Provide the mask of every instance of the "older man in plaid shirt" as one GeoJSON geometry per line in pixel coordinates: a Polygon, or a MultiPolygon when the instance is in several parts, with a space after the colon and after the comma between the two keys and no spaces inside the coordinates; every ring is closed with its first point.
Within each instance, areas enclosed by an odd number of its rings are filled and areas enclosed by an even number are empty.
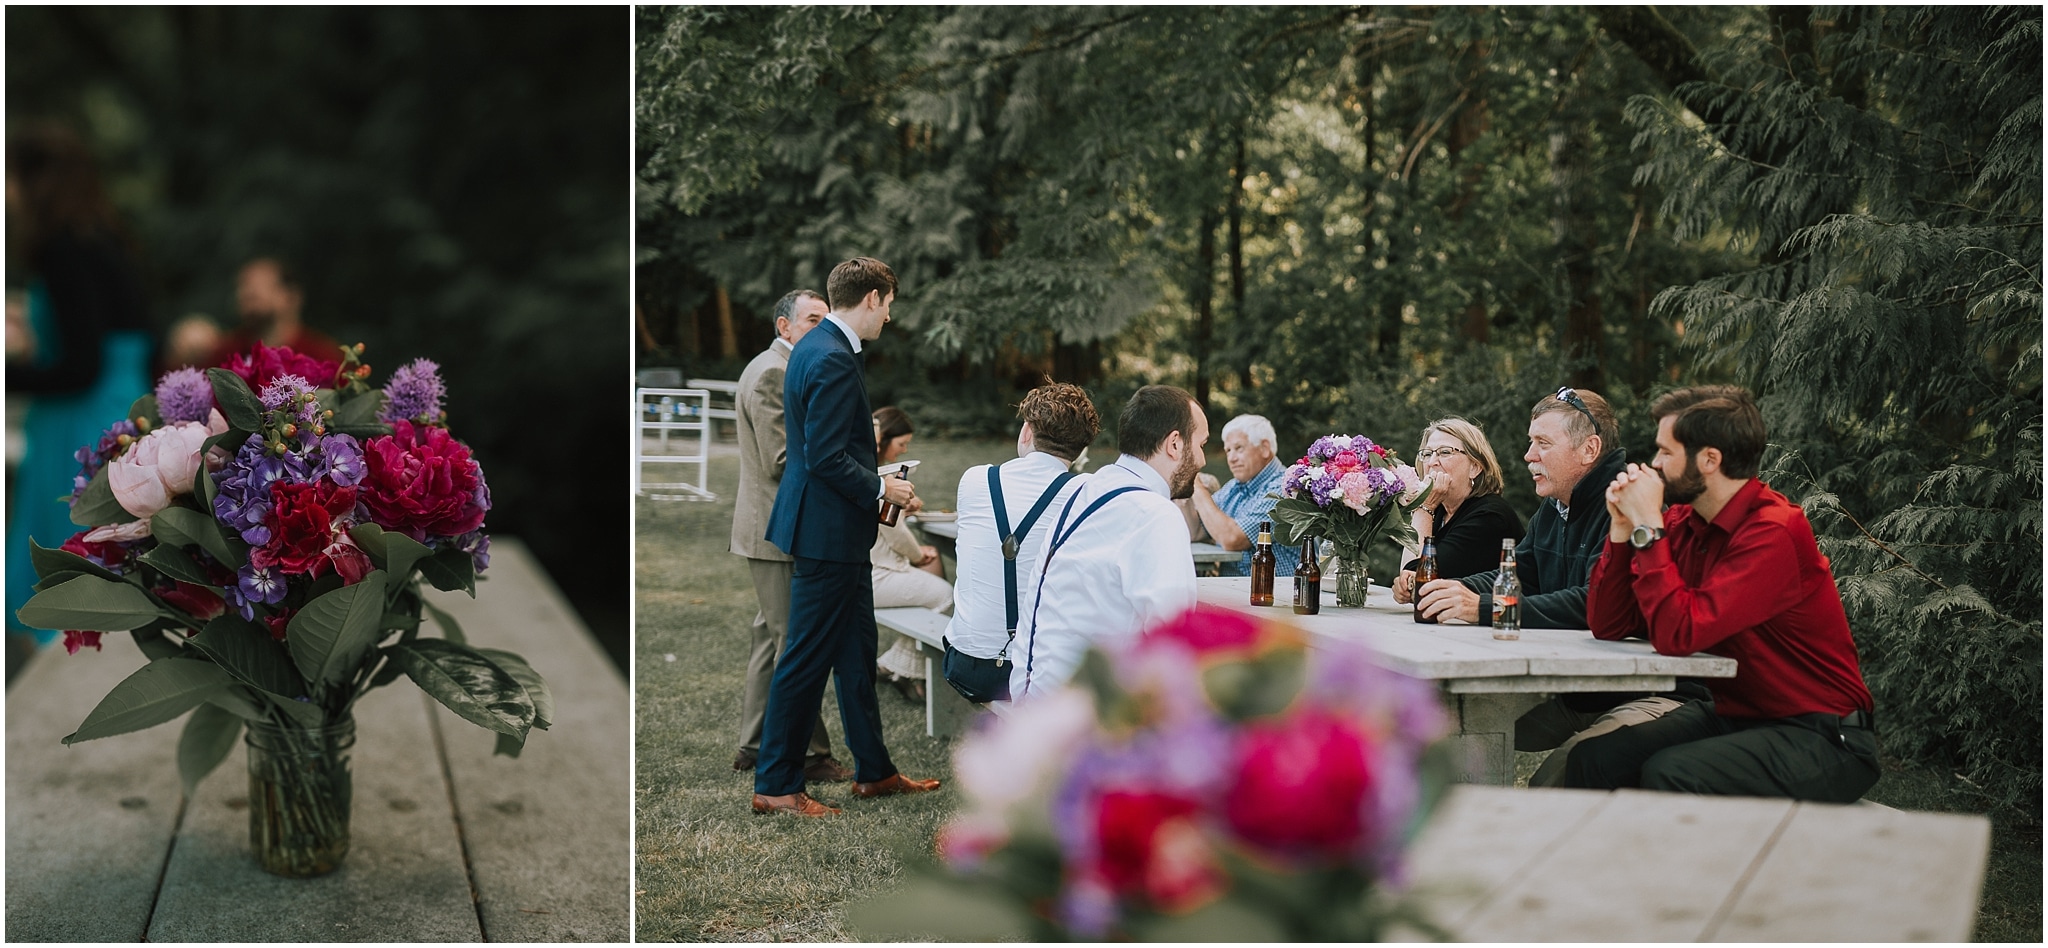
{"type": "MultiPolygon", "coordinates": [[[[1285,469],[1277,460],[1276,436],[1272,425],[1264,416],[1245,414],[1231,419],[1223,428],[1222,439],[1232,480],[1211,492],[1208,474],[1198,478],[1193,497],[1181,502],[1188,515],[1191,540],[1208,539],[1227,550],[1247,552],[1237,561],[1220,564],[1223,575],[1249,575],[1252,545],[1262,521],[1269,521],[1281,484],[1285,469]]],[[[1294,547],[1276,547],[1276,576],[1293,576],[1299,555],[1294,547]]]]}

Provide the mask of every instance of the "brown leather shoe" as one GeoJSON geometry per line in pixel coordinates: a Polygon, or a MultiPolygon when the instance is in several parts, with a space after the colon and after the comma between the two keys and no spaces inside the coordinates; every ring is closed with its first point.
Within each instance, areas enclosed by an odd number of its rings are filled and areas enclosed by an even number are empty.
{"type": "Polygon", "coordinates": [[[757,752],[743,749],[738,752],[733,764],[733,770],[743,772],[751,772],[756,769],[757,759],[757,752]]]}
{"type": "Polygon", "coordinates": [[[921,780],[905,777],[900,772],[880,781],[870,783],[856,782],[852,787],[855,794],[865,798],[871,798],[894,794],[921,793],[939,789],[941,782],[936,779],[921,780]]]}
{"type": "Polygon", "coordinates": [[[856,772],[842,765],[829,755],[822,755],[808,760],[803,772],[806,781],[824,782],[828,783],[851,781],[856,772]]]}
{"type": "Polygon", "coordinates": [[[781,796],[768,796],[756,793],[752,798],[752,811],[757,814],[782,813],[805,817],[821,817],[841,814],[841,809],[821,804],[802,791],[791,795],[781,796]]]}

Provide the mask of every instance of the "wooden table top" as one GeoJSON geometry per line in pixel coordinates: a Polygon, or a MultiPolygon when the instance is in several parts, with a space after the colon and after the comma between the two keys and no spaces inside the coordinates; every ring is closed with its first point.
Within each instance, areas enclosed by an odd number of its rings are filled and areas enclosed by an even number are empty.
{"type": "Polygon", "coordinates": [[[1983,816],[1900,811],[1870,804],[1843,806],[1758,798],[1711,797],[1626,790],[1612,792],[1455,786],[1411,850],[1410,891],[1430,904],[1429,916],[1462,940],[1488,942],[1560,941],[1957,942],[1969,939],[1985,872],[1991,828],[1983,816]]]}
{"type": "Polygon", "coordinates": [[[340,870],[313,880],[288,880],[263,873],[249,850],[245,756],[233,751],[188,802],[181,799],[175,752],[182,721],[65,748],[61,743],[112,686],[144,663],[130,636],[109,633],[102,653],[44,649],[7,692],[6,936],[13,941],[623,941],[628,939],[631,805],[629,700],[625,681],[517,539],[493,538],[492,562],[476,598],[429,591],[436,605],[454,615],[472,643],[519,652],[547,679],[557,708],[553,730],[532,733],[520,760],[492,756],[493,735],[461,720],[402,679],[363,698],[357,708],[351,853],[340,870]]]}
{"type": "Polygon", "coordinates": [[[1453,693],[1660,690],[1672,687],[1675,677],[1734,677],[1736,661],[1713,655],[1667,656],[1657,654],[1645,640],[1605,641],[1593,638],[1588,630],[1524,629],[1518,641],[1494,640],[1489,627],[1444,624],[1424,625],[1413,622],[1411,606],[1394,603],[1390,590],[1376,586],[1366,607],[1337,608],[1331,583],[1324,582],[1322,612],[1312,616],[1295,615],[1290,608],[1249,606],[1250,580],[1246,577],[1198,578],[1198,601],[1264,618],[1283,618],[1294,622],[1314,637],[1363,642],[1385,668],[1419,679],[1444,681],[1453,693]]]}

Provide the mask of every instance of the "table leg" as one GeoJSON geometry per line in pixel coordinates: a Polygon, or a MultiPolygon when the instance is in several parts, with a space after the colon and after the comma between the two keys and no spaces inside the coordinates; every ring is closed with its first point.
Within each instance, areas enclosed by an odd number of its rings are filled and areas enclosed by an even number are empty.
{"type": "Polygon", "coordinates": [[[1459,781],[1468,783],[1513,786],[1515,777],[1514,733],[1516,719],[1546,699],[1546,695],[1531,693],[1486,693],[1482,694],[1445,694],[1457,713],[1459,730],[1454,739],[1461,750],[1459,781]]]}

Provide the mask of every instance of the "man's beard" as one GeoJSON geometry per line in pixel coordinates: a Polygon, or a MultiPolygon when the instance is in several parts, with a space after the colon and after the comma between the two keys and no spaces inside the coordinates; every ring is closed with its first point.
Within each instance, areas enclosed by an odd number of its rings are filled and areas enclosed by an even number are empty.
{"type": "Polygon", "coordinates": [[[1195,461],[1193,452],[1189,452],[1179,467],[1175,469],[1173,478],[1169,483],[1171,498],[1177,500],[1192,497],[1194,484],[1199,471],[1199,466],[1195,461]]]}
{"type": "Polygon", "coordinates": [[[1688,456],[1685,461],[1685,466],[1675,479],[1663,476],[1661,470],[1658,475],[1665,480],[1664,499],[1667,504],[1688,504],[1695,500],[1704,492],[1705,486],[1704,478],[1695,466],[1693,457],[1688,456]]]}

